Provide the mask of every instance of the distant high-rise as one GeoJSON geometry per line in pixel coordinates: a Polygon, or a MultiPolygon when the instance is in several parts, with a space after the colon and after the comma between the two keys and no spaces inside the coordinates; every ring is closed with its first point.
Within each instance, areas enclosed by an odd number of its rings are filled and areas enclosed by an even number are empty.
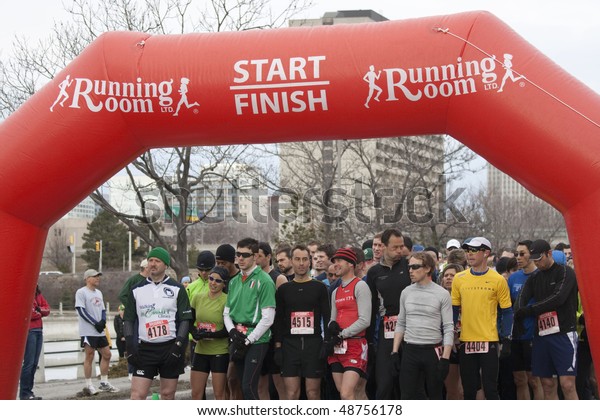
{"type": "MultiPolygon", "coordinates": [[[[349,210],[343,221],[337,220],[324,228],[330,232],[329,238],[335,236],[337,240],[359,239],[361,235],[372,234],[383,226],[401,222],[396,216],[411,210],[423,215],[427,199],[418,192],[424,190],[445,196],[444,165],[444,136],[438,135],[350,140],[339,139],[305,143],[285,143],[279,145],[280,165],[280,181],[283,187],[296,193],[299,201],[291,204],[301,206],[309,202],[322,201],[316,210],[301,208],[304,222],[308,216],[318,229],[323,227],[321,213],[327,213],[327,208],[337,208],[332,213],[344,213],[345,209],[349,210]],[[402,200],[411,200],[412,207],[403,205],[402,200]],[[338,232],[332,236],[332,230],[338,232]],[[344,232],[339,234],[344,225],[344,232]]],[[[322,18],[289,20],[290,27],[382,22],[389,20],[373,10],[346,10],[325,13],[322,18]]],[[[368,95],[369,87],[365,82],[365,98],[379,101],[378,97],[368,95]]],[[[375,71],[365,67],[365,74],[375,71]]]]}
{"type": "Polygon", "coordinates": [[[502,200],[532,200],[543,201],[527,190],[527,189],[505,173],[488,163],[487,176],[488,192],[502,200]]]}

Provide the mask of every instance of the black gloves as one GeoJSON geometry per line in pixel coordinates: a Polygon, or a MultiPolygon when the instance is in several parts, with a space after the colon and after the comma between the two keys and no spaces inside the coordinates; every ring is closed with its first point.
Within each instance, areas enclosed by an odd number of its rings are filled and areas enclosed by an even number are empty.
{"type": "Polygon", "coordinates": [[[208,336],[209,332],[204,329],[193,328],[191,332],[190,332],[194,340],[198,341],[206,338],[210,338],[208,336]]]}
{"type": "Polygon", "coordinates": [[[334,346],[331,341],[332,340],[324,340],[322,343],[319,355],[319,360],[326,362],[328,357],[328,356],[332,355],[334,350],[334,346]]]}
{"type": "Polygon", "coordinates": [[[194,328],[190,333],[196,342],[203,339],[210,339],[225,338],[229,335],[225,327],[219,331],[213,332],[203,329],[194,328]]]}
{"type": "Polygon", "coordinates": [[[167,365],[174,365],[178,363],[181,359],[185,351],[185,341],[179,337],[176,337],[175,341],[172,345],[169,351],[166,362],[167,365]]]}
{"type": "Polygon", "coordinates": [[[334,353],[334,348],[336,344],[336,340],[332,337],[330,337],[323,341],[320,357],[322,359],[326,359],[326,358],[334,353]]]}
{"type": "Polygon", "coordinates": [[[101,320],[95,324],[94,325],[94,326],[98,333],[99,333],[103,332],[106,326],[106,322],[105,320],[101,320]]]}
{"type": "Polygon", "coordinates": [[[500,359],[505,359],[509,357],[511,353],[511,339],[506,337],[502,339],[501,343],[502,347],[500,353],[500,359]]]}
{"type": "Polygon", "coordinates": [[[38,306],[35,307],[35,312],[37,312],[41,314],[41,308],[38,306]]]}
{"type": "Polygon", "coordinates": [[[139,365],[138,350],[137,343],[134,336],[125,336],[126,345],[127,359],[127,363],[137,367],[139,365]]]}
{"type": "Polygon", "coordinates": [[[336,321],[331,321],[328,326],[328,331],[332,338],[339,336],[340,332],[341,334],[342,329],[336,321]]]}
{"type": "Polygon", "coordinates": [[[229,350],[230,356],[232,361],[240,361],[244,359],[246,355],[248,348],[245,341],[241,341],[237,340],[230,343],[229,350]]]}
{"type": "Polygon", "coordinates": [[[232,328],[229,332],[229,336],[232,342],[239,341],[240,341],[244,342],[246,338],[247,338],[245,334],[239,331],[235,328],[232,328]]]}
{"type": "Polygon", "coordinates": [[[393,368],[396,374],[398,374],[400,371],[401,361],[400,356],[398,352],[392,352],[390,356],[391,358],[393,368]]]}
{"type": "Polygon", "coordinates": [[[437,369],[439,377],[442,382],[445,380],[448,375],[449,371],[449,359],[441,358],[440,358],[437,365],[437,369]]]}
{"type": "Polygon", "coordinates": [[[328,336],[329,336],[327,341],[330,341],[333,345],[334,346],[338,345],[342,343],[343,339],[340,334],[342,330],[342,329],[336,321],[331,321],[328,326],[327,333],[328,331],[328,336]]]}
{"type": "Polygon", "coordinates": [[[229,349],[230,356],[232,361],[239,361],[244,359],[249,346],[246,343],[247,336],[233,327],[229,332],[229,336],[231,340],[230,344],[229,349]]]}

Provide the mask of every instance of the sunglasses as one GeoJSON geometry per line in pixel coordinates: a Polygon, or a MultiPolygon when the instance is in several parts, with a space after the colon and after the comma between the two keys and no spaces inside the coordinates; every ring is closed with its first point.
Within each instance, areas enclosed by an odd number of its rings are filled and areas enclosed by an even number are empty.
{"type": "Polygon", "coordinates": [[[216,283],[220,284],[224,282],[222,279],[218,279],[212,276],[209,276],[209,280],[216,283]]]}
{"type": "Polygon", "coordinates": [[[466,249],[466,252],[470,254],[475,254],[483,250],[480,248],[471,248],[471,247],[466,249]]]}
{"type": "Polygon", "coordinates": [[[517,256],[523,257],[527,255],[525,252],[518,252],[514,255],[517,256]]]}
{"type": "Polygon", "coordinates": [[[408,268],[410,270],[417,270],[424,267],[424,265],[416,264],[411,264],[413,265],[409,265],[408,268]]]}
{"type": "Polygon", "coordinates": [[[236,257],[247,258],[248,258],[254,255],[253,253],[249,252],[237,252],[235,253],[236,257]]]}
{"type": "Polygon", "coordinates": [[[327,276],[330,277],[335,277],[335,273],[327,273],[327,276]]]}

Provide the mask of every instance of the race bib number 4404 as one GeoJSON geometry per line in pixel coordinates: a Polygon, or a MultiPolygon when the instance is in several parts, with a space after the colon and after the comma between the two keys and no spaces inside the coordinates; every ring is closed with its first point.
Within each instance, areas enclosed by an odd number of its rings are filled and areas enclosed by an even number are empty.
{"type": "Polygon", "coordinates": [[[465,349],[465,354],[487,353],[489,350],[489,343],[487,342],[466,342],[464,343],[465,349]]]}

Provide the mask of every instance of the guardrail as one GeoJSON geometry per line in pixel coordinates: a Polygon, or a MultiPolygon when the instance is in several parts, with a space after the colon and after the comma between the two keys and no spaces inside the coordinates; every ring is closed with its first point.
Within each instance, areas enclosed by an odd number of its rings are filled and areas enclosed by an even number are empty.
{"type": "MultiPolygon", "coordinates": [[[[73,373],[77,379],[84,378],[83,365],[85,357],[84,351],[80,346],[80,340],[72,339],[65,339],[63,340],[54,340],[44,341],[42,349],[42,356],[39,361],[35,380],[41,382],[46,382],[46,377],[50,376],[54,378],[57,375],[50,375],[50,370],[55,369],[61,369],[68,370],[72,367],[73,371],[69,371],[69,376],[65,371],[65,375],[70,377],[58,378],[55,379],[72,379],[73,373]]],[[[119,359],[118,350],[115,348],[111,348],[112,357],[111,358],[111,365],[117,363],[119,359]]],[[[94,359],[94,364],[91,371],[99,373],[99,356],[96,351],[94,359]]]]}

